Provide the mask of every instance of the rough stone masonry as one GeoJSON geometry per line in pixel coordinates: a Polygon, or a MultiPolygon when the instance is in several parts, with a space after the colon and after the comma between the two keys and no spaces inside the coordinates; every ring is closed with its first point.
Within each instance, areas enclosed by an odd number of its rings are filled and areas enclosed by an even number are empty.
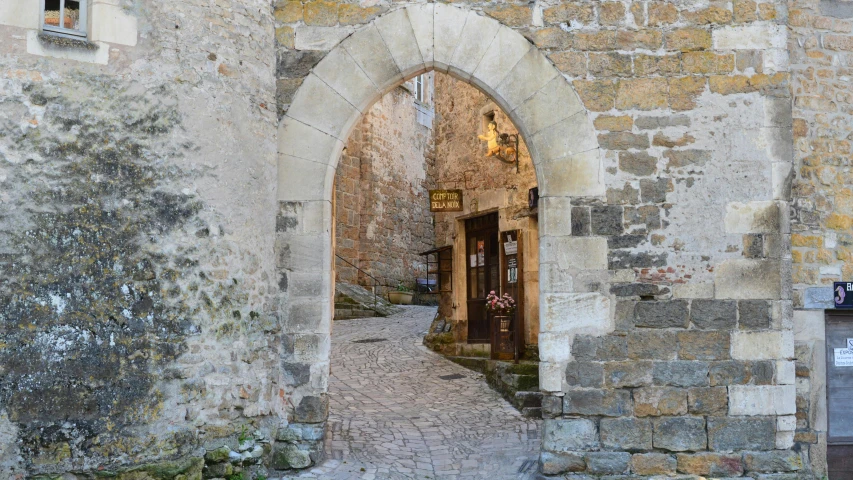
{"type": "Polygon", "coordinates": [[[853,26],[844,2],[666,1],[409,2],[92,0],[86,40],[63,41],[40,32],[38,2],[13,1],[0,4],[0,442],[0,471],[8,478],[186,479],[270,475],[310,466],[322,460],[331,322],[332,182],[343,145],[359,117],[385,92],[422,70],[442,70],[487,92],[518,127],[529,149],[540,189],[540,375],[546,416],[540,468],[544,474],[747,476],[753,478],[821,477],[825,471],[826,423],[820,333],[828,281],[852,276],[848,80],[853,26]]]}

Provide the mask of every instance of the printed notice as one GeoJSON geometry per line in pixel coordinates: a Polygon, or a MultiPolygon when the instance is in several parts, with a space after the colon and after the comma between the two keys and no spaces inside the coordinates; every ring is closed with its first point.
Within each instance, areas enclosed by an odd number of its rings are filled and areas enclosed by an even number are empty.
{"type": "Polygon", "coordinates": [[[853,350],[853,338],[847,338],[847,347],[845,347],[849,350],[853,350]]]}
{"type": "Polygon", "coordinates": [[[834,353],[835,367],[853,367],[853,350],[842,348],[835,348],[834,353]]]}

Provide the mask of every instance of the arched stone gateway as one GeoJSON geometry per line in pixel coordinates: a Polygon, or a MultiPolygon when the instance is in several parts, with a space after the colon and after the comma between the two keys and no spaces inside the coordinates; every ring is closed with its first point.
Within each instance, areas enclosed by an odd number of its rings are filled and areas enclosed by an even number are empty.
{"type": "MultiPolygon", "coordinates": [[[[703,101],[704,83],[686,98],[679,83],[621,83],[614,107],[638,118],[597,116],[596,127],[571,85],[540,50],[515,31],[475,11],[437,3],[407,6],[382,16],[344,39],[312,69],[294,96],[279,129],[277,249],[285,343],[282,380],[292,411],[287,412],[292,423],[324,423],[328,413],[327,391],[332,307],[332,195],[336,164],[353,125],[378,98],[408,78],[430,69],[446,72],[483,90],[508,114],[528,144],[540,188],[540,385],[545,419],[541,471],[553,474],[581,470],[594,475],[632,473],[649,475],[681,472],[735,476],[750,468],[783,472],[799,460],[791,452],[795,406],[790,304],[781,271],[789,260],[774,245],[787,232],[785,170],[790,168],[790,155],[785,153],[783,135],[771,125],[786,123],[785,97],[760,97],[763,114],[755,117],[751,101],[729,105],[768,147],[756,156],[765,185],[757,189],[724,173],[730,147],[717,145],[716,127],[707,123],[713,115],[677,116],[672,110],[701,107],[716,112],[716,96],[703,101]],[[665,171],[644,151],[650,147],[645,129],[687,126],[693,122],[711,130],[698,148],[682,149],[697,139],[688,133],[676,141],[659,132],[652,148],[665,148],[665,171]],[[714,181],[728,181],[736,196],[704,205],[690,203],[697,194],[713,198],[714,181]],[[661,116],[637,115],[667,104],[673,109],[661,116]],[[743,255],[727,255],[740,249],[724,245],[728,238],[745,244],[743,255]],[[654,249],[671,234],[672,249],[654,249]],[[702,226],[702,215],[714,222],[711,231],[702,226]],[[683,253],[681,234],[693,250],[683,253]],[[715,249],[715,263],[703,252],[715,249]],[[747,246],[762,241],[760,252],[747,246]]],[[[751,147],[732,144],[731,152],[749,152],[751,147]]]]}
{"type": "MultiPolygon", "coordinates": [[[[610,323],[609,299],[597,293],[574,294],[564,287],[566,272],[556,267],[558,251],[572,241],[568,214],[571,198],[604,196],[600,150],[587,113],[568,81],[536,47],[515,31],[479,13],[443,4],[421,4],[400,9],[380,17],[341,42],[312,70],[297,93],[280,126],[278,196],[281,206],[279,225],[299,225],[278,230],[280,280],[290,286],[281,303],[293,350],[285,363],[285,383],[294,387],[291,398],[317,421],[317,406],[325,412],[331,308],[332,212],[333,183],[336,165],[353,125],[369,107],[385,93],[415,75],[433,69],[449,73],[480,88],[507,112],[528,143],[540,187],[542,221],[540,259],[544,273],[540,281],[541,302],[540,365],[541,390],[560,393],[571,339],[576,333],[605,333],[610,323]],[[565,316],[570,310],[578,313],[577,317],[565,316]]],[[[580,270],[606,270],[605,250],[591,246],[589,261],[580,270]]],[[[307,421],[296,407],[296,421],[307,421]]]]}

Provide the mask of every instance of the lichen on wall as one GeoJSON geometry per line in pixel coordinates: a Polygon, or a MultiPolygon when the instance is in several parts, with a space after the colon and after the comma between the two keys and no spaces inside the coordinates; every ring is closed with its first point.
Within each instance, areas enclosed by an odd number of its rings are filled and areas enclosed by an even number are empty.
{"type": "Polygon", "coordinates": [[[0,326],[0,407],[17,427],[21,453],[36,469],[61,470],[112,462],[128,454],[131,458],[188,453],[198,442],[192,429],[180,428],[170,433],[134,428],[171,415],[168,387],[160,383],[183,375],[171,363],[188,351],[187,338],[205,330],[219,337],[235,335],[239,329],[263,330],[268,312],[246,311],[250,295],[236,278],[209,278],[201,267],[222,236],[220,225],[210,223],[202,200],[183,185],[201,174],[182,167],[175,160],[194,148],[192,141],[173,142],[182,122],[174,93],[166,85],[147,90],[104,77],[68,75],[60,80],[4,85],[3,118],[0,169],[4,195],[0,217],[0,326]]]}

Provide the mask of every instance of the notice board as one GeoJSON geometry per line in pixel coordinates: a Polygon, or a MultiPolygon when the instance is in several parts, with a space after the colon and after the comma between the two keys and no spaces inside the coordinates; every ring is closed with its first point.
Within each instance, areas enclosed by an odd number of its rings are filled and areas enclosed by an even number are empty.
{"type": "Polygon", "coordinates": [[[853,312],[826,311],[826,359],[828,420],[828,444],[853,444],[853,347],[853,312]]]}

